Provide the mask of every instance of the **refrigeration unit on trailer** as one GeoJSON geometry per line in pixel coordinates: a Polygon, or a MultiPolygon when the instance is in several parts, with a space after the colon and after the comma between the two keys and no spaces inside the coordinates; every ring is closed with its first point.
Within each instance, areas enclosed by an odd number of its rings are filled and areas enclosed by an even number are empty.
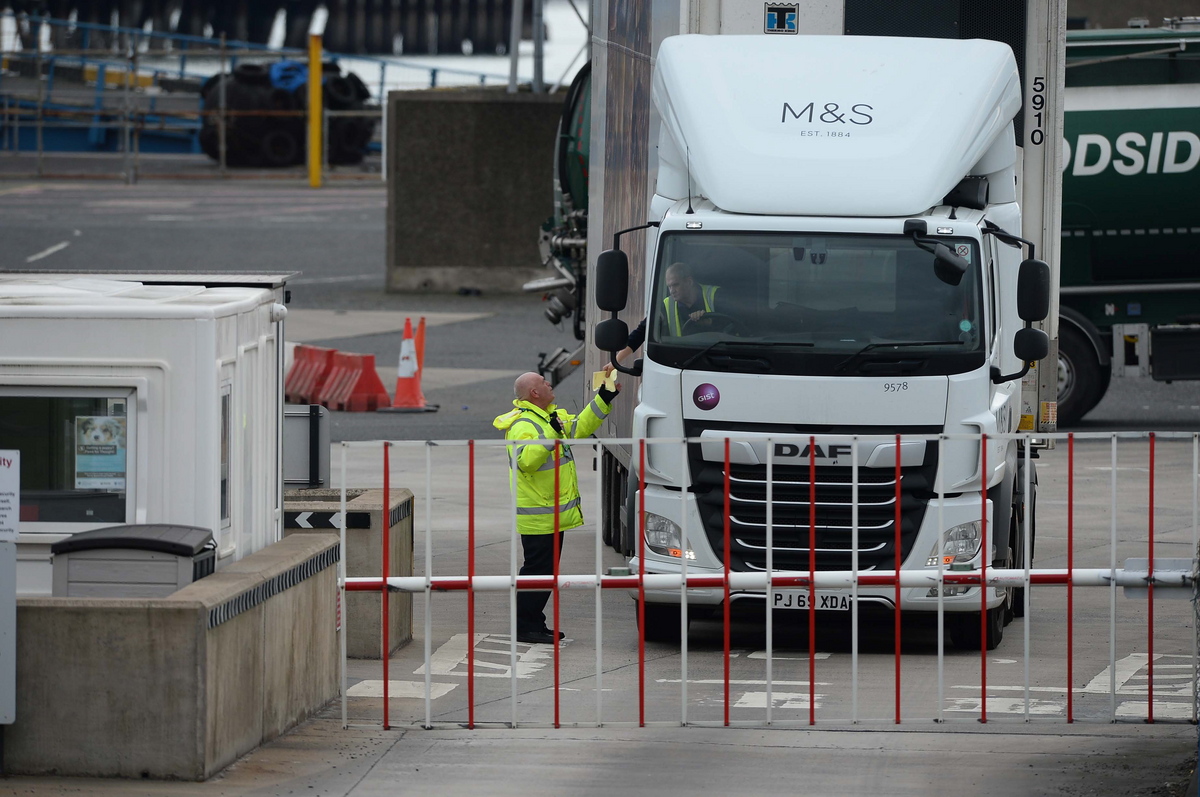
{"type": "Polygon", "coordinates": [[[211,530],[217,546],[218,568],[280,539],[281,508],[282,340],[286,275],[145,273],[124,274],[0,272],[0,449],[20,450],[21,481],[17,582],[21,595],[51,594],[51,546],[79,532],[129,524],[178,524],[211,530]]]}
{"type": "MultiPolygon", "coordinates": [[[[598,256],[593,278],[596,306],[611,317],[594,327],[594,342],[609,358],[626,345],[629,326],[620,318],[631,280],[647,321],[641,362],[621,369],[641,377],[631,437],[696,439],[683,463],[680,446],[651,445],[629,459],[622,546],[641,573],[670,573],[718,574],[724,570],[726,517],[732,528],[729,556],[734,571],[767,568],[767,444],[773,455],[773,567],[806,572],[812,547],[818,570],[851,570],[852,525],[858,526],[858,569],[891,570],[896,559],[896,494],[900,494],[900,557],[903,569],[1023,563],[1025,461],[1017,441],[993,437],[1033,428],[1038,404],[1022,400],[1022,382],[1037,382],[1029,367],[1048,354],[1048,335],[1036,326],[1050,313],[1051,275],[1040,249],[1022,235],[1020,171],[1036,172],[1029,147],[1018,148],[1014,120],[1022,106],[1021,82],[1012,49],[999,41],[896,37],[682,35],[665,38],[656,53],[651,91],[659,122],[656,177],[646,224],[615,234],[613,249],[598,256]],[[810,453],[815,457],[815,546],[810,545],[810,453]],[[895,435],[963,436],[943,442],[908,439],[897,450],[895,435]],[[851,512],[851,464],[857,460],[857,523],[851,512]],[[645,557],[632,540],[645,510],[645,557]],[[644,242],[645,262],[631,262],[622,248],[641,249],[644,242]],[[985,452],[969,435],[992,434],[985,452]]],[[[957,587],[941,592],[951,638],[964,647],[995,646],[1022,603],[1012,589],[957,587]]],[[[677,638],[681,627],[679,590],[647,591],[644,629],[650,638],[677,638]]],[[[803,607],[795,594],[734,591],[732,601],[803,607]]],[[[936,612],[937,591],[904,589],[898,609],[936,612]]],[[[894,608],[896,593],[890,588],[858,588],[860,604],[894,608]]],[[[722,604],[722,590],[696,590],[688,596],[691,613],[722,604]]],[[[817,594],[821,606],[845,607],[848,591],[817,594]]],[[[1037,75],[1030,87],[1046,93],[1046,77],[1037,75]]]]}

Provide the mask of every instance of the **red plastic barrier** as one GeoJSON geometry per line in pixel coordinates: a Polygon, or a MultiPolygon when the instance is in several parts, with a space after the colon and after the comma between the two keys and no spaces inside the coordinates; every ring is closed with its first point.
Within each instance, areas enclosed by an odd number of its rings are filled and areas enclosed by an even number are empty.
{"type": "Polygon", "coordinates": [[[376,371],[374,355],[335,351],[332,356],[332,365],[324,386],[315,402],[334,410],[357,412],[362,411],[374,411],[381,407],[389,406],[390,398],[376,371]]]}
{"type": "Polygon", "coordinates": [[[332,359],[335,349],[300,344],[295,347],[293,363],[285,379],[285,396],[287,401],[293,403],[316,403],[316,399],[323,387],[332,364],[332,359]]]}

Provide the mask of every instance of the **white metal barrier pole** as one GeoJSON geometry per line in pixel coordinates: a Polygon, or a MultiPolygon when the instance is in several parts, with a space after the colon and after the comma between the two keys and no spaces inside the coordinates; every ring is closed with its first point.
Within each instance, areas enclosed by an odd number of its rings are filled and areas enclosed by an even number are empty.
{"type": "Polygon", "coordinates": [[[766,464],[766,552],[767,588],[765,598],[766,628],[766,722],[769,726],[772,721],[772,699],[773,685],[772,681],[773,667],[773,575],[774,571],[773,550],[773,444],[769,436],[766,441],[766,464]]]}
{"type": "Polygon", "coordinates": [[[340,536],[339,567],[340,579],[338,597],[340,648],[341,709],[343,730],[348,728],[347,703],[347,646],[348,624],[343,622],[341,613],[349,614],[346,605],[346,563],[347,557],[346,534],[347,500],[347,446],[345,440],[341,443],[340,510],[340,536]]]}
{"type": "Polygon", "coordinates": [[[1111,526],[1110,549],[1110,572],[1111,576],[1110,593],[1109,665],[1110,687],[1110,722],[1116,722],[1116,610],[1117,516],[1117,435],[1112,435],[1111,440],[1111,473],[1110,477],[1111,493],[1110,503],[1111,526]]]}
{"type": "MultiPolygon", "coordinates": [[[[681,637],[680,641],[681,663],[681,725],[687,726],[688,660],[688,605],[686,584],[687,572],[687,553],[690,549],[687,534],[687,492],[681,490],[681,510],[679,514],[681,522],[681,575],[683,580],[680,585],[681,603],[681,637]]],[[[688,472],[687,439],[683,438],[681,444],[681,478],[686,480],[688,472]]]]}
{"type": "Polygon", "coordinates": [[[424,641],[425,657],[425,725],[427,729],[432,727],[432,669],[431,665],[432,645],[432,499],[432,441],[426,441],[425,451],[426,455],[426,491],[425,578],[425,637],[424,641]]]}
{"type": "Polygon", "coordinates": [[[1024,643],[1024,720],[1028,723],[1030,719],[1030,639],[1032,616],[1030,612],[1031,584],[1030,580],[1032,535],[1031,523],[1032,473],[1031,447],[1027,438],[1024,448],[1025,466],[1024,499],[1023,504],[1023,566],[1025,574],[1025,584],[1022,596],[1024,607],[1023,619],[1024,643]]]}
{"type": "MultiPolygon", "coordinates": [[[[858,489],[859,484],[858,437],[854,435],[851,446],[852,451],[851,460],[852,474],[851,487],[852,499],[851,558],[851,570],[857,574],[859,569],[859,556],[858,489]]],[[[851,599],[852,627],[851,645],[852,665],[852,722],[857,725],[858,719],[858,630],[859,626],[858,581],[856,576],[851,587],[852,595],[851,599]]]]}
{"type": "Polygon", "coordinates": [[[602,686],[603,680],[602,657],[603,634],[602,629],[602,590],[600,582],[603,574],[602,554],[603,550],[602,539],[605,519],[603,501],[603,466],[602,445],[598,440],[593,445],[595,481],[595,511],[596,523],[595,546],[595,569],[597,580],[595,592],[595,627],[596,673],[595,691],[596,695],[596,727],[602,727],[602,686]]]}

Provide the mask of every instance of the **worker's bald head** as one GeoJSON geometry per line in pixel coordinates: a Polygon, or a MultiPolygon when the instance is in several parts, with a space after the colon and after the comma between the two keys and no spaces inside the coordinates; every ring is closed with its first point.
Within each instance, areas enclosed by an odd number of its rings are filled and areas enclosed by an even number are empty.
{"type": "Polygon", "coordinates": [[[518,377],[514,384],[514,395],[519,400],[526,401],[544,409],[554,401],[554,392],[552,387],[540,374],[533,372],[526,372],[518,377]]]}

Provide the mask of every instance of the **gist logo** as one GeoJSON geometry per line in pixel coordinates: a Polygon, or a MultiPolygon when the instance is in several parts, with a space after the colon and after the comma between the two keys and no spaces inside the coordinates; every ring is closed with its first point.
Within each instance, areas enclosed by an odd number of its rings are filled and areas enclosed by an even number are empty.
{"type": "Polygon", "coordinates": [[[720,395],[718,390],[713,384],[705,383],[696,387],[693,393],[693,402],[701,410],[710,410],[716,407],[720,400],[720,395]]]}

